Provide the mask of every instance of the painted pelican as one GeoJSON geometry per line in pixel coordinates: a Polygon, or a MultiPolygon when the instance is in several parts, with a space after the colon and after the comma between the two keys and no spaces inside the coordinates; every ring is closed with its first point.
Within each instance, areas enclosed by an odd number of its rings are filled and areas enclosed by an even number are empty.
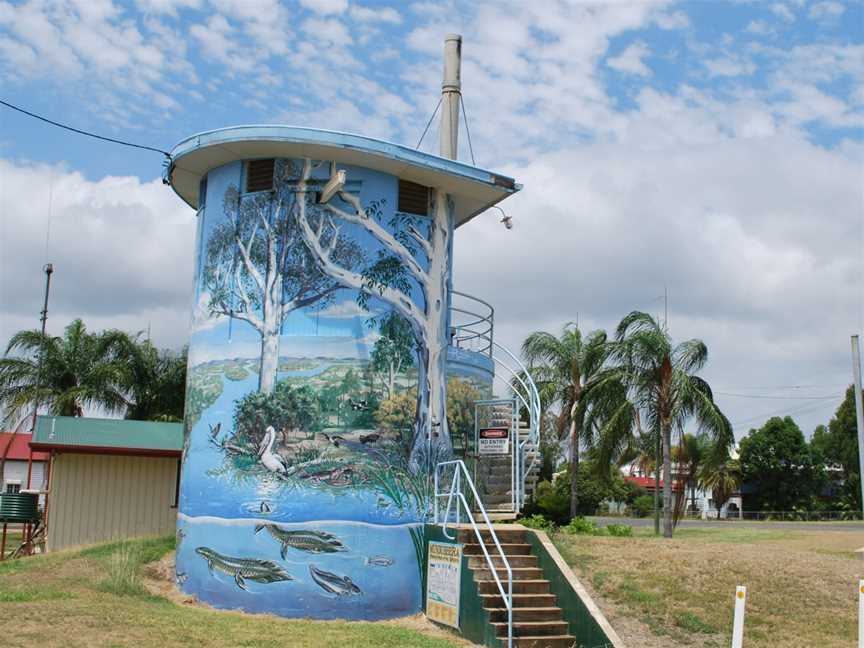
{"type": "Polygon", "coordinates": [[[287,472],[287,468],[282,457],[273,452],[273,447],[276,437],[276,432],[273,426],[268,426],[265,431],[265,435],[260,445],[258,454],[261,462],[264,467],[273,472],[284,474],[287,472]]]}

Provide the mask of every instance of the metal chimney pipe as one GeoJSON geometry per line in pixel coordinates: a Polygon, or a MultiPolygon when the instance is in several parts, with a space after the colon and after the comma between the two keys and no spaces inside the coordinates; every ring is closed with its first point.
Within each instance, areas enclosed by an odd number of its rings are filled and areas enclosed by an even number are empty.
{"type": "Polygon", "coordinates": [[[440,133],[440,155],[445,158],[457,159],[458,153],[459,108],[461,93],[461,52],[462,36],[457,34],[450,34],[445,37],[444,54],[444,72],[443,76],[440,133]]]}

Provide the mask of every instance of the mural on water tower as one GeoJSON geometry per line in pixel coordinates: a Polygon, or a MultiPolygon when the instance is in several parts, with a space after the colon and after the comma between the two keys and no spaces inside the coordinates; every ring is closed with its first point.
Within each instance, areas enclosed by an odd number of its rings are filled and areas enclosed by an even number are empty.
{"type": "MultiPolygon", "coordinates": [[[[186,411],[187,438],[183,465],[178,528],[177,579],[183,590],[215,606],[317,618],[384,618],[415,613],[421,609],[422,526],[428,504],[428,468],[452,453],[447,413],[446,360],[449,336],[448,305],[452,219],[446,194],[404,182],[402,195],[398,177],[372,170],[305,159],[233,162],[209,171],[202,185],[197,235],[196,294],[186,411]]],[[[459,434],[467,434],[468,412],[484,386],[451,377],[451,411],[459,434]]]]}

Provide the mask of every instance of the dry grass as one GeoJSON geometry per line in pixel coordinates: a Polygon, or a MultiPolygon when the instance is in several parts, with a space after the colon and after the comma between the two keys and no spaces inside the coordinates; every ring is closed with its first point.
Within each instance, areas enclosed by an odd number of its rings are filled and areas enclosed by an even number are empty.
{"type": "Polygon", "coordinates": [[[303,647],[448,648],[464,644],[441,631],[433,631],[415,618],[396,623],[368,623],[293,621],[269,615],[251,615],[213,610],[198,605],[182,604],[151,593],[153,580],[163,580],[170,570],[147,564],[156,561],[172,548],[171,538],[111,544],[76,552],[62,552],[0,564],[0,645],[11,648],[38,646],[49,648],[158,646],[162,648],[235,648],[240,647],[271,648],[303,647]],[[137,582],[146,585],[146,590],[138,590],[137,582]]]}
{"type": "Polygon", "coordinates": [[[864,573],[864,563],[852,553],[864,543],[860,530],[809,531],[744,529],[682,529],[672,541],[641,534],[633,538],[623,538],[555,535],[555,541],[562,553],[593,593],[628,646],[675,648],[679,646],[728,647],[731,633],[733,601],[736,584],[748,586],[745,637],[747,648],[816,648],[850,648],[857,637],[857,583],[864,573]]]}

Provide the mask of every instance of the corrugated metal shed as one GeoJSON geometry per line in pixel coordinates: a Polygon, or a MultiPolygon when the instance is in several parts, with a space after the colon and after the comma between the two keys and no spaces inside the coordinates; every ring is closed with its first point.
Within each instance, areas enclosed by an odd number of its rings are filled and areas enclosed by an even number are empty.
{"type": "Polygon", "coordinates": [[[105,454],[115,454],[161,456],[180,456],[183,444],[183,424],[113,419],[103,419],[80,417],[64,417],[40,416],[31,443],[31,448],[43,450],[61,450],[105,454]]]}

